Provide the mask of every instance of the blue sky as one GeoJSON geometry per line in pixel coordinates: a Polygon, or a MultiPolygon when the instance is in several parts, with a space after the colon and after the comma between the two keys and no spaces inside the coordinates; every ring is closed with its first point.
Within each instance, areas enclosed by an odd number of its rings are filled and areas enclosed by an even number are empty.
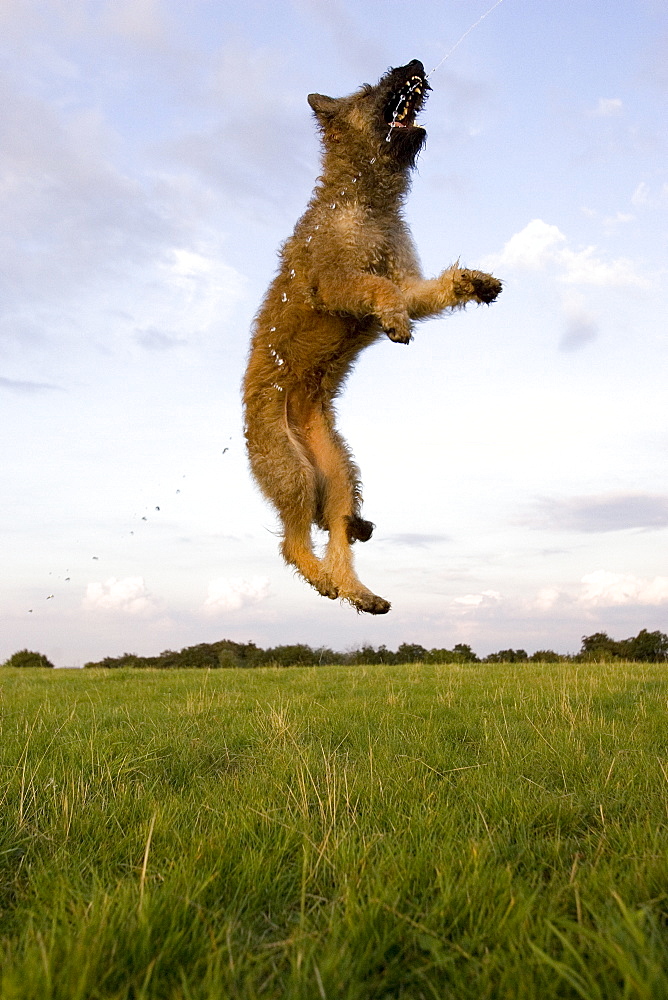
{"type": "Polygon", "coordinates": [[[43,651],[61,666],[128,651],[147,653],[225,637],[266,646],[298,641],[344,649],[362,644],[446,646],[468,641],[479,654],[511,646],[577,651],[581,635],[604,629],[620,639],[644,627],[668,631],[666,362],[668,13],[660,0],[576,3],[505,0],[438,66],[451,47],[492,4],[468,0],[277,1],[234,4],[202,0],[4,0],[0,10],[0,359],[2,550],[0,660],[23,646],[43,651]],[[377,524],[373,540],[356,548],[360,578],[394,604],[389,615],[373,619],[318,596],[279,561],[275,518],[249,479],[241,434],[239,390],[252,318],[275,268],[276,250],[305,207],[318,170],[318,143],[305,96],[313,90],[339,97],[413,57],[436,69],[423,119],[429,133],[406,210],[427,275],[455,261],[493,269],[506,283],[499,303],[421,324],[410,347],[382,342],[363,354],[339,405],[340,424],[362,469],[366,515],[377,524]]]}

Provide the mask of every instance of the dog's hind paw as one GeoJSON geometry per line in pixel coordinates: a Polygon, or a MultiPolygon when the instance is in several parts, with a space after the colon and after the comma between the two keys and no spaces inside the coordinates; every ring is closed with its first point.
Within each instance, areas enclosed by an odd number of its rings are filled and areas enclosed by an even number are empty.
{"type": "Polygon", "coordinates": [[[364,542],[368,541],[371,537],[375,526],[372,522],[363,519],[357,516],[352,516],[348,518],[347,531],[347,536],[348,540],[351,544],[357,540],[364,542]]]}
{"type": "Polygon", "coordinates": [[[385,614],[390,611],[391,605],[388,601],[368,591],[361,593],[346,595],[339,595],[344,598],[355,607],[358,611],[376,615],[385,614]]]}

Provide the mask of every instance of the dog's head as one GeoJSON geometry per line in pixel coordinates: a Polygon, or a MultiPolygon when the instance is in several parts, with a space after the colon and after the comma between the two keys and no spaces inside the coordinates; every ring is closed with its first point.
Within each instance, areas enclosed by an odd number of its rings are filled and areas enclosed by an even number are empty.
{"type": "Polygon", "coordinates": [[[308,102],[315,113],[322,131],[325,147],[329,149],[336,147],[355,153],[359,157],[382,157],[387,164],[403,170],[415,165],[416,158],[426,139],[426,130],[415,122],[430,89],[422,62],[414,60],[407,65],[389,70],[375,86],[365,85],[351,96],[337,99],[318,94],[309,95],[308,102]]]}

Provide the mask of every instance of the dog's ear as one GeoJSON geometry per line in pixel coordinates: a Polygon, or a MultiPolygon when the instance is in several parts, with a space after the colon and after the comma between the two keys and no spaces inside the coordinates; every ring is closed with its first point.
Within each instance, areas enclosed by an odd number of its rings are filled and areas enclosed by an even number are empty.
{"type": "Polygon", "coordinates": [[[332,118],[336,114],[339,104],[339,100],[320,94],[315,93],[308,95],[307,99],[310,106],[320,121],[325,121],[332,118]]]}

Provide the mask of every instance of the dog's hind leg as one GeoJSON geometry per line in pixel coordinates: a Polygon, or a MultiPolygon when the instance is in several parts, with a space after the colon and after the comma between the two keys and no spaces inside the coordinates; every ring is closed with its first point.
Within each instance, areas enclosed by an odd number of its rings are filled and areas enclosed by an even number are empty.
{"type": "Polygon", "coordinates": [[[282,495],[274,501],[280,513],[283,526],[283,537],[281,548],[282,556],[288,564],[293,565],[304,578],[309,583],[322,595],[335,599],[338,595],[338,590],[328,575],[322,562],[314,553],[312,541],[312,526],[315,516],[316,472],[300,463],[295,463],[292,478],[292,489],[283,491],[282,495]]]}
{"type": "Polygon", "coordinates": [[[383,614],[390,610],[389,602],[373,593],[361,583],[354,570],[351,543],[355,540],[367,540],[371,535],[373,525],[359,516],[359,494],[358,471],[342,439],[331,425],[331,421],[320,406],[314,405],[307,424],[306,441],[315,466],[321,476],[322,508],[320,523],[329,531],[329,539],[323,563],[326,574],[336,587],[339,597],[348,601],[359,610],[374,614],[383,614]]]}
{"type": "Polygon", "coordinates": [[[322,595],[335,599],[339,593],[327,573],[322,562],[314,553],[312,541],[312,525],[318,519],[320,474],[315,467],[300,430],[290,418],[290,406],[278,412],[263,413],[246,424],[261,433],[249,434],[249,454],[254,475],[263,492],[276,509],[282,523],[283,533],[281,552],[286,562],[291,565],[322,595]]]}

